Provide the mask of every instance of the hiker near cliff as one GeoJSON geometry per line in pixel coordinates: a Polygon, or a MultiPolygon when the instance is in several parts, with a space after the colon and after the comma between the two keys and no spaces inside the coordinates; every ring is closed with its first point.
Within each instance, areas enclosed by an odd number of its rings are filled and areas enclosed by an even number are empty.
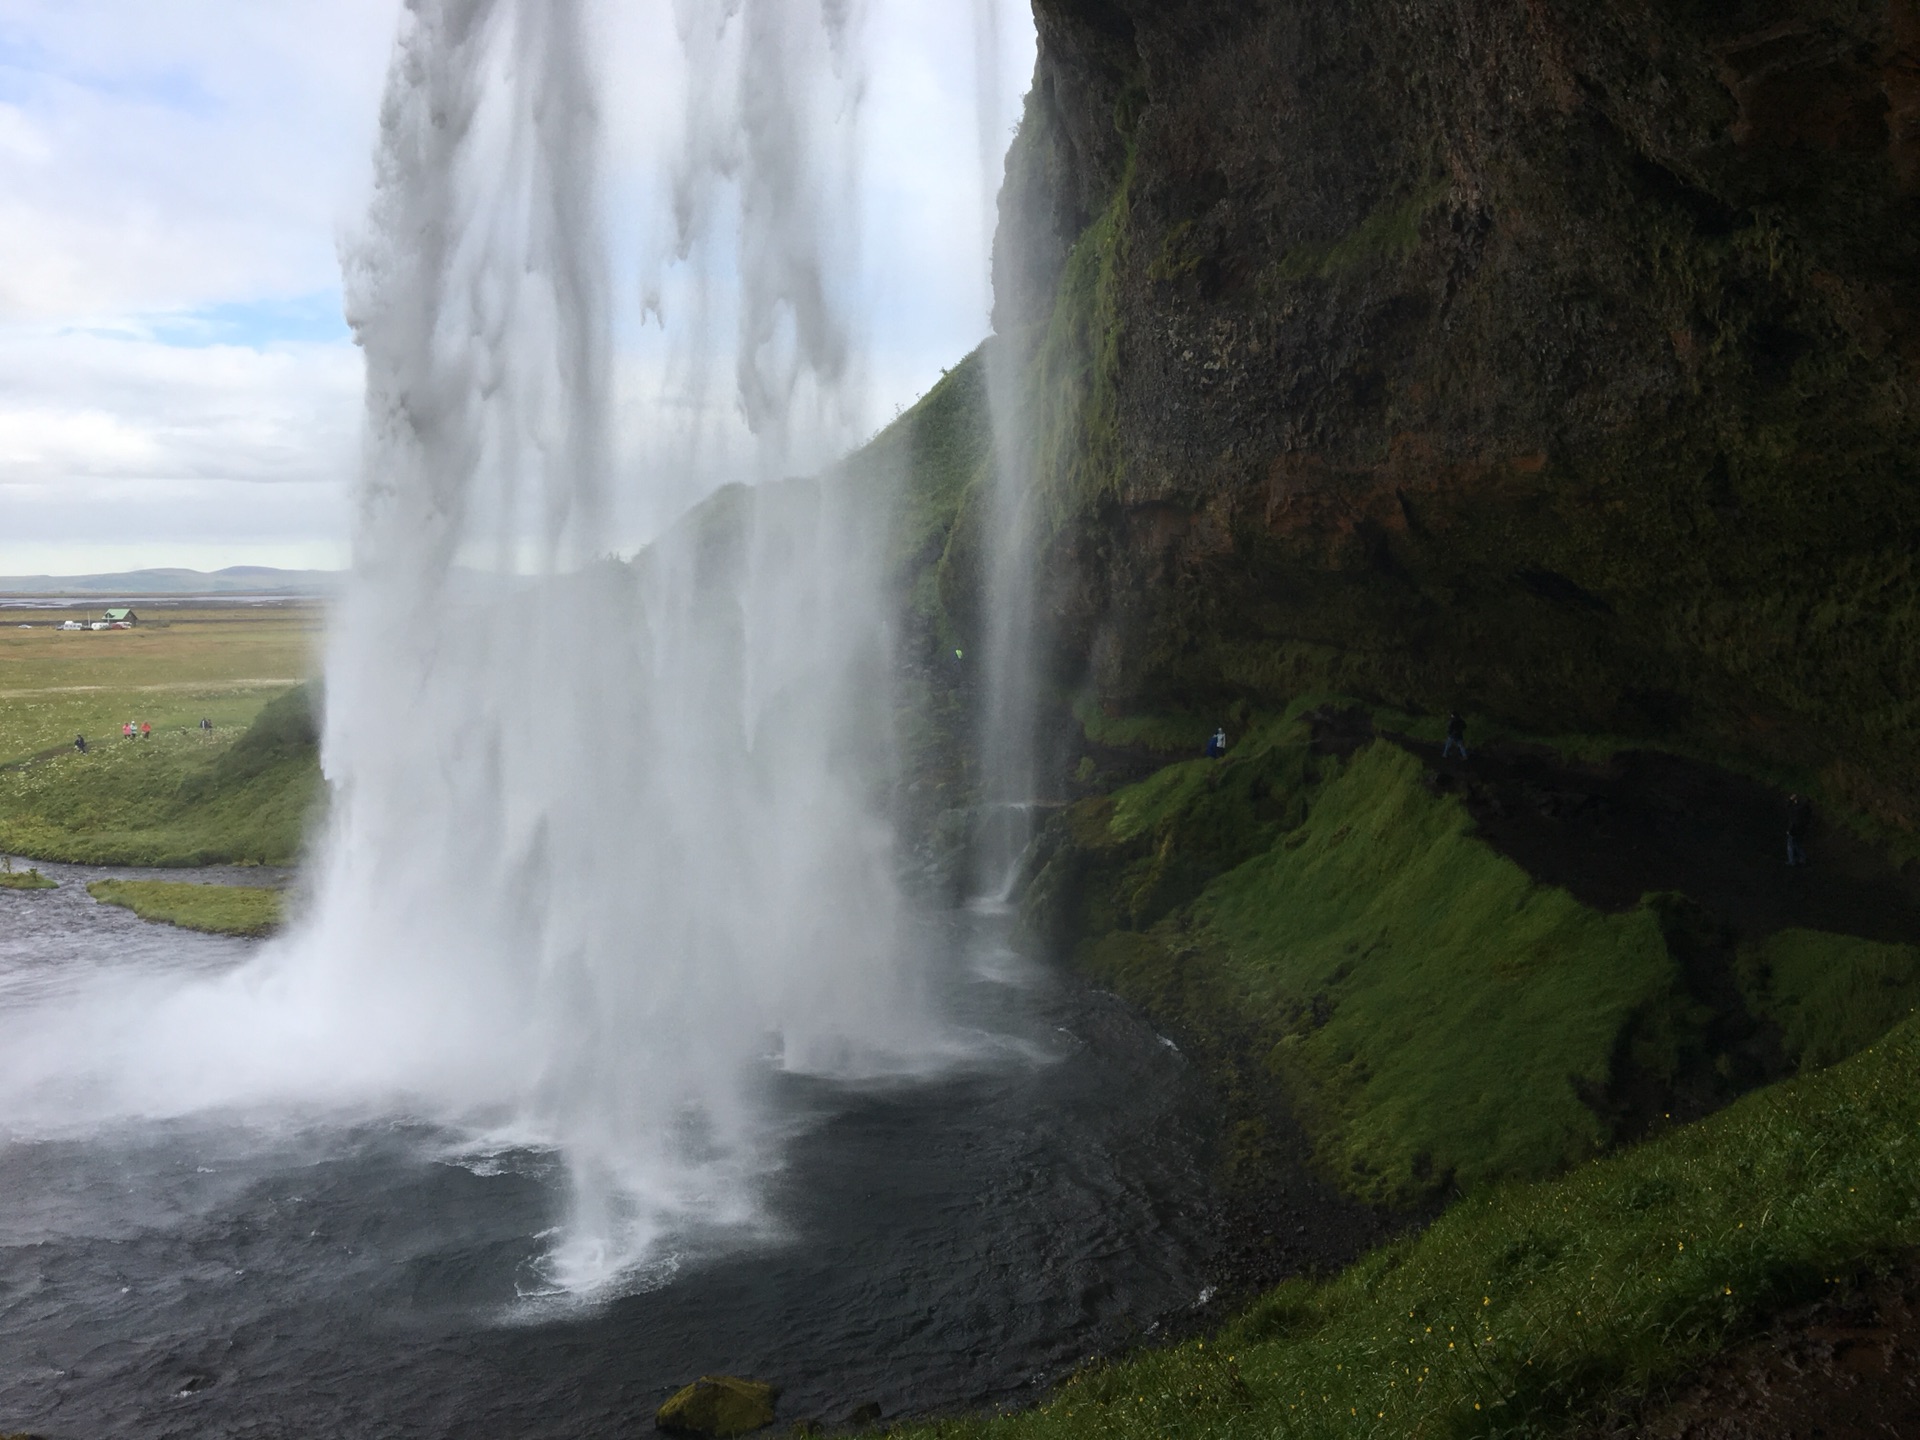
{"type": "Polygon", "coordinates": [[[1811,806],[1805,799],[1796,793],[1789,796],[1787,803],[1787,865],[1792,866],[1803,866],[1808,863],[1805,842],[1811,819],[1811,806]]]}
{"type": "Polygon", "coordinates": [[[1456,710],[1448,715],[1445,741],[1442,758],[1449,758],[1456,748],[1462,761],[1468,759],[1468,751],[1464,740],[1466,725],[1464,719],[1456,710]]]}
{"type": "Polygon", "coordinates": [[[1206,743],[1205,754],[1208,758],[1223,758],[1227,749],[1226,734],[1223,727],[1216,730],[1206,743]]]}

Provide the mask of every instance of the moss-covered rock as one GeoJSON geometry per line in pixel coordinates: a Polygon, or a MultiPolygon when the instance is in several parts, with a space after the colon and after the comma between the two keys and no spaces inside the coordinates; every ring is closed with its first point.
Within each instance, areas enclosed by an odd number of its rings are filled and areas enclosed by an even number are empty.
{"type": "Polygon", "coordinates": [[[704,1376],[674,1394],[656,1411],[657,1428],[672,1434],[705,1437],[729,1437],[743,1435],[770,1425],[774,1419],[775,1388],[768,1384],[725,1376],[704,1376]]]}
{"type": "Polygon", "coordinates": [[[1519,7],[1453,0],[1258,7],[1207,0],[1041,0],[1039,69],[1003,192],[995,325],[1025,364],[1023,436],[1050,519],[1060,682],[1122,712],[1206,712],[1242,700],[1273,711],[1309,689],[1337,690],[1429,714],[1466,706],[1534,732],[1656,737],[1803,773],[1827,802],[1908,832],[1920,821],[1920,574],[1910,554],[1920,526],[1920,101],[1920,31],[1906,7],[1800,0],[1633,9],[1551,0],[1519,7]]]}

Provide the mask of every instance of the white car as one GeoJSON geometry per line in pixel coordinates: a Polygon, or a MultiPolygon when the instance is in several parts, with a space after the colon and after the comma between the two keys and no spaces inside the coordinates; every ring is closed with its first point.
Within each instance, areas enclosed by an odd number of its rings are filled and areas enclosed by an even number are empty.
{"type": "Polygon", "coordinates": [[[93,631],[105,631],[111,628],[110,623],[105,621],[97,621],[90,624],[87,628],[93,631]]]}
{"type": "Polygon", "coordinates": [[[58,628],[64,631],[80,631],[86,628],[83,623],[75,620],[69,620],[62,623],[58,628]]]}

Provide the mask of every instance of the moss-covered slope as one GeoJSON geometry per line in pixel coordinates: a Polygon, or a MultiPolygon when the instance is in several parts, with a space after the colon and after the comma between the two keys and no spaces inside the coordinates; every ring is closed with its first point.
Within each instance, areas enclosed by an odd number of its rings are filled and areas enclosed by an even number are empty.
{"type": "MultiPolygon", "coordinates": [[[[1173,1029],[1220,1081],[1234,1131],[1237,1178],[1255,1184],[1273,1115],[1286,1110],[1307,1126],[1324,1170],[1355,1195],[1392,1205],[1557,1171],[1619,1143],[1705,1113],[1799,1066],[1828,1064],[1863,1047],[1920,1005],[1920,948],[1793,925],[1793,908],[1730,919],[1715,908],[1725,897],[1676,869],[1672,882],[1698,891],[1650,889],[1626,905],[1597,909],[1485,840],[1459,789],[1404,742],[1375,737],[1359,712],[1307,707],[1253,728],[1223,760],[1177,761],[1137,784],[1078,801],[1054,825],[1036,858],[1028,905],[1032,929],[1173,1029]]],[[[1745,862],[1756,873],[1779,865],[1769,846],[1745,862]]]]}
{"type": "Polygon", "coordinates": [[[1577,1418],[1667,1383],[1790,1305],[1840,1286],[1920,1245],[1912,1177],[1920,1158],[1920,1034],[1908,1022],[1868,1052],[1818,1074],[1770,1088],[1713,1117],[1555,1181],[1505,1185],[1460,1204],[1420,1236],[1387,1247],[1329,1282],[1294,1281],[1269,1294],[1222,1334],[1082,1372],[1036,1410],[1010,1418],[943,1423],[915,1433],[945,1437],[1153,1436],[1444,1437],[1564,1434],[1577,1418]]]}

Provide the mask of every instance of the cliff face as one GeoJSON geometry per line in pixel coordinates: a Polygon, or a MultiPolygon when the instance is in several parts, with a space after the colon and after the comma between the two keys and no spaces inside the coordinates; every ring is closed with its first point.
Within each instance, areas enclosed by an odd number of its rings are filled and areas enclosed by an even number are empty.
{"type": "Polygon", "coordinates": [[[1002,198],[995,325],[1028,368],[1064,684],[1085,685],[1110,714],[1275,705],[1322,688],[1431,712],[1455,706],[1535,730],[1662,736],[1819,774],[1829,796],[1908,829],[1920,815],[1920,573],[1911,554],[1920,524],[1920,0],[1036,0],[1040,63],[1002,198]]]}

